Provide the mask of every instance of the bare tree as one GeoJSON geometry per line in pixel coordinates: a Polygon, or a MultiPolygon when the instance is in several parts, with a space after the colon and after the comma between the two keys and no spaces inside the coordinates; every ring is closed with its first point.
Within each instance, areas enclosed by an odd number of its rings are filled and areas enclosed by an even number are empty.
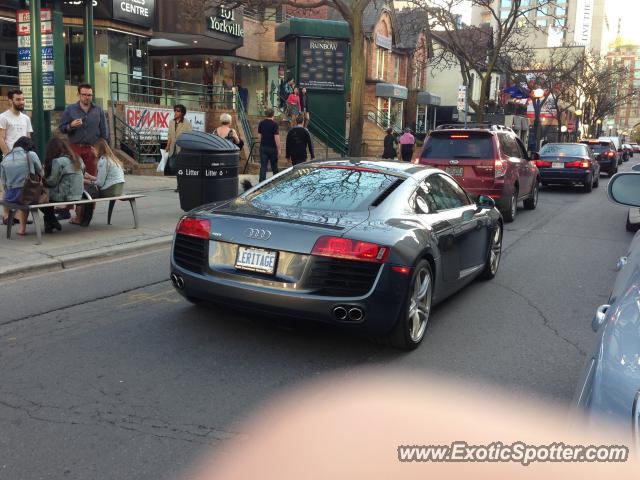
{"type": "Polygon", "coordinates": [[[527,43],[526,38],[534,30],[540,30],[536,23],[536,15],[540,12],[555,21],[555,10],[556,0],[538,0],[534,2],[523,0],[511,0],[509,9],[500,9],[500,3],[493,0],[471,0],[467,3],[463,0],[408,0],[414,7],[428,12],[431,31],[438,44],[434,49],[436,54],[431,63],[436,68],[449,68],[453,65],[459,66],[464,85],[471,86],[473,74],[479,79],[481,85],[477,101],[473,101],[471,88],[467,88],[468,103],[476,113],[477,121],[483,121],[486,103],[489,99],[492,75],[499,71],[506,73],[510,68],[511,63],[525,64],[530,62],[533,50],[527,43]],[[467,26],[462,23],[457,12],[464,4],[482,8],[488,24],[467,26]]]}
{"type": "Polygon", "coordinates": [[[363,126],[364,121],[363,114],[364,89],[366,72],[365,45],[365,34],[363,26],[363,15],[366,8],[372,1],[382,2],[384,0],[215,0],[208,2],[214,5],[225,5],[231,8],[241,6],[257,10],[262,10],[269,8],[288,6],[303,10],[316,9],[323,6],[327,6],[336,10],[348,24],[350,31],[351,53],[351,92],[349,142],[349,151],[351,156],[361,156],[362,150],[363,126]]]}

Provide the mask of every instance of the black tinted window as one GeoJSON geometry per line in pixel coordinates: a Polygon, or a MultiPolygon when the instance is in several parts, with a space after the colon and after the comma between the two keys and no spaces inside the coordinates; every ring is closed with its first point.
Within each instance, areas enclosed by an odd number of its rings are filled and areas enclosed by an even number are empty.
{"type": "Polygon", "coordinates": [[[397,176],[388,175],[372,170],[353,168],[302,168],[293,170],[287,174],[265,185],[257,191],[251,193],[248,199],[253,202],[269,206],[287,206],[312,209],[349,211],[366,210],[372,203],[398,180],[397,176]]]}
{"type": "Polygon", "coordinates": [[[601,153],[610,150],[615,150],[615,147],[611,144],[604,142],[600,142],[598,143],[591,143],[587,144],[593,151],[597,153],[601,153]]]}
{"type": "Polygon", "coordinates": [[[507,134],[502,134],[498,134],[499,141],[502,153],[510,157],[522,158],[522,154],[514,137],[507,134]]]}
{"type": "Polygon", "coordinates": [[[429,137],[421,156],[423,158],[494,158],[492,138],[490,135],[475,135],[472,133],[453,133],[444,135],[440,134],[429,137]]]}
{"type": "Polygon", "coordinates": [[[470,204],[465,192],[457,185],[457,183],[449,178],[439,174],[431,176],[423,182],[424,187],[427,192],[429,199],[429,203],[434,205],[436,210],[441,211],[465,206],[470,204]]]}

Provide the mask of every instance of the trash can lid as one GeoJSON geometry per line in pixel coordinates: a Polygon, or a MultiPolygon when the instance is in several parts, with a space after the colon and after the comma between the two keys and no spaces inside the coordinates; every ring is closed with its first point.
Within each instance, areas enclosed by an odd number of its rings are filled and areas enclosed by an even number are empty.
{"type": "Polygon", "coordinates": [[[185,132],[178,136],[176,143],[179,147],[186,150],[190,150],[210,152],[233,152],[239,150],[238,146],[231,141],[213,134],[197,131],[188,131],[190,132],[185,132]]]}

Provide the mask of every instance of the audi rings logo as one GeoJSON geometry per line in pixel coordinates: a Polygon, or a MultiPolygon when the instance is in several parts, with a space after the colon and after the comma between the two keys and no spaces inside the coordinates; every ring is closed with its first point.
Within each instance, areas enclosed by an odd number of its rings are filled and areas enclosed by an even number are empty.
{"type": "Polygon", "coordinates": [[[248,237],[252,239],[263,240],[268,240],[271,236],[271,232],[268,230],[253,228],[247,228],[244,233],[248,237]]]}

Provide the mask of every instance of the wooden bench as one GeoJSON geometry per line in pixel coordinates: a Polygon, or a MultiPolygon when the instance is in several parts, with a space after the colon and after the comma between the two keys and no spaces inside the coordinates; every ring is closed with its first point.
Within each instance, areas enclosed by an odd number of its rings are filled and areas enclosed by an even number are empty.
{"type": "Polygon", "coordinates": [[[7,224],[7,239],[11,239],[11,233],[16,211],[26,211],[31,213],[36,231],[37,240],[37,244],[42,244],[42,234],[43,220],[39,209],[45,207],[57,207],[61,208],[70,205],[77,205],[90,204],[102,202],[109,202],[108,213],[108,224],[110,225],[114,207],[117,201],[129,201],[132,210],[134,221],[134,228],[138,229],[138,214],[137,210],[136,199],[146,196],[141,194],[130,194],[116,197],[110,197],[73,201],[57,202],[44,204],[28,205],[13,204],[0,199],[0,204],[9,209],[9,214],[7,224]]]}

